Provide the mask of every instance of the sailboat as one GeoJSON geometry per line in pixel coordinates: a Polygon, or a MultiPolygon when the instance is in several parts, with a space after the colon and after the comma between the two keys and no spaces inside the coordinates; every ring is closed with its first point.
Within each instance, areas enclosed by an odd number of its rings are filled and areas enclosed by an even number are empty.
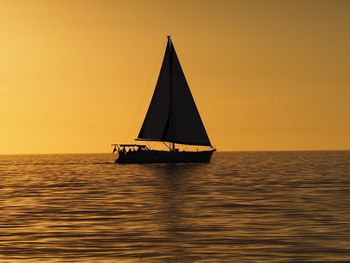
{"type": "Polygon", "coordinates": [[[147,145],[135,144],[113,144],[114,152],[119,153],[115,163],[180,163],[203,162],[209,162],[213,153],[216,149],[212,146],[190,90],[178,58],[170,35],[168,38],[165,53],[160,72],[151,102],[136,141],[155,141],[162,142],[168,146],[169,150],[152,150],[147,145]],[[205,146],[209,148],[204,150],[188,151],[179,149],[176,144],[195,146],[205,146]]]}

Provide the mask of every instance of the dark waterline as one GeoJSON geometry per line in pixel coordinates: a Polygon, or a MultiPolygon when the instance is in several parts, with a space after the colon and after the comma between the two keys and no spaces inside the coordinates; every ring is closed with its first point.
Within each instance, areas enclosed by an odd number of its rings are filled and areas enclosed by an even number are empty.
{"type": "Polygon", "coordinates": [[[153,262],[300,262],[310,261],[350,262],[350,151],[314,151],[309,152],[252,152],[216,153],[211,164],[175,164],[115,165],[112,154],[52,155],[0,155],[0,262],[138,262],[142,261],[153,262]]]}

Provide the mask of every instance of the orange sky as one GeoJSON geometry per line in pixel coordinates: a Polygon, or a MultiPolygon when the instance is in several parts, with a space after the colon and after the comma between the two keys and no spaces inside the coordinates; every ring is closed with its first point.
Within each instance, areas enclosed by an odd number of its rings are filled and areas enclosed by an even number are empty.
{"type": "Polygon", "coordinates": [[[166,35],[171,33],[181,63],[212,143],[220,150],[287,150],[350,149],[350,1],[151,1],[84,1],[68,0],[64,1],[15,0],[0,2],[0,153],[55,153],[110,152],[110,143],[123,143],[136,137],[147,109],[157,78],[166,42],[166,35]]]}

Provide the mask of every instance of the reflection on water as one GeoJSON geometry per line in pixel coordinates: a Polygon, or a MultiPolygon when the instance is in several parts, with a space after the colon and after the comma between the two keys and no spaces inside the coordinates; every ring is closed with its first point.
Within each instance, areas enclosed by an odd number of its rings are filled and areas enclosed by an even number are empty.
{"type": "Polygon", "coordinates": [[[257,262],[350,261],[350,152],[263,152],[259,153],[216,153],[211,164],[176,164],[114,165],[112,155],[42,155],[0,156],[0,262],[138,262],[142,259],[147,262],[257,262]]]}

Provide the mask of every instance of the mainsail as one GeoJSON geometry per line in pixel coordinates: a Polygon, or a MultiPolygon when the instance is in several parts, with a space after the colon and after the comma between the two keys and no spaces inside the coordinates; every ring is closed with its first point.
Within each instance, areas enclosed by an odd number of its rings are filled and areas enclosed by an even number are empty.
{"type": "Polygon", "coordinates": [[[193,145],[211,146],[211,144],[191,93],[170,37],[168,37],[167,45],[162,65],[154,93],[144,121],[138,136],[137,140],[148,140],[161,141],[193,145]]]}

